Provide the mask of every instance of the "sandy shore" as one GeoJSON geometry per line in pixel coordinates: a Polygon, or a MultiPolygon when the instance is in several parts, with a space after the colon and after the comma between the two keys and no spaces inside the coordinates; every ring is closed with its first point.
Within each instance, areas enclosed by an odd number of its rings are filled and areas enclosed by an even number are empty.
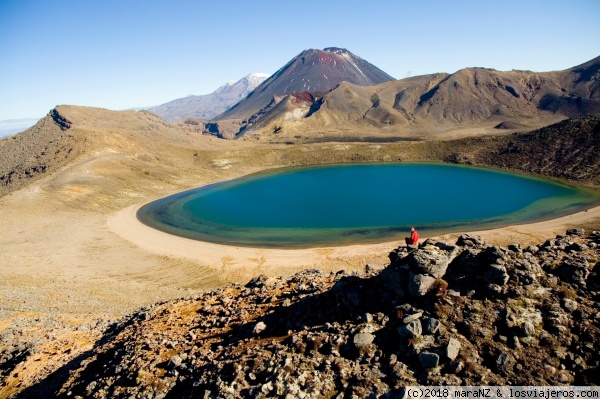
{"type": "MultiPolygon", "coordinates": [[[[286,274],[291,270],[310,267],[320,268],[336,259],[352,264],[351,259],[359,259],[368,254],[380,258],[382,254],[386,254],[399,245],[399,241],[394,241],[372,244],[304,249],[271,249],[229,246],[188,239],[168,234],[149,227],[140,222],[135,215],[141,206],[137,205],[125,208],[108,218],[108,225],[111,231],[145,251],[164,256],[176,256],[203,261],[207,266],[227,272],[237,274],[236,269],[251,269],[258,273],[272,274],[277,271],[281,274],[286,274]]],[[[451,242],[463,233],[481,235],[486,242],[495,245],[507,245],[515,242],[523,245],[538,244],[558,234],[563,234],[569,228],[586,224],[593,220],[600,220],[600,206],[574,214],[541,222],[510,226],[489,230],[464,232],[441,235],[434,238],[451,242]]],[[[352,267],[362,266],[357,264],[352,267]]]]}
{"type": "Polygon", "coordinates": [[[128,241],[145,250],[159,255],[172,256],[178,256],[198,260],[214,268],[220,268],[225,264],[230,263],[245,269],[250,268],[260,272],[272,272],[275,267],[284,275],[288,269],[309,268],[317,268],[336,259],[348,259],[362,256],[367,253],[388,253],[398,242],[389,242],[367,245],[357,245],[303,249],[269,249],[223,245],[199,241],[175,236],[146,226],[137,219],[136,214],[141,206],[137,205],[125,208],[108,218],[108,225],[111,230],[128,241]]]}
{"type": "MultiPolygon", "coordinates": [[[[600,205],[580,212],[549,220],[527,224],[508,226],[500,228],[488,230],[472,231],[466,233],[482,236],[488,244],[504,246],[514,243],[518,243],[522,246],[539,244],[550,238],[565,233],[567,229],[577,227],[591,227],[597,229],[600,225],[600,205]]],[[[451,241],[457,238],[461,234],[457,233],[438,236],[439,240],[451,241]]]]}

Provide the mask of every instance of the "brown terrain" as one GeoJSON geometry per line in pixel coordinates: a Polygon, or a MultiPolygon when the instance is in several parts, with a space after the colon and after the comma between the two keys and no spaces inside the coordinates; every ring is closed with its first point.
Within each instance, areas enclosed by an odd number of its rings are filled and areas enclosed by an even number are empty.
{"type": "MultiPolygon", "coordinates": [[[[224,140],[202,133],[202,121],[190,118],[171,125],[149,112],[118,111],[59,105],[30,130],[0,141],[0,247],[2,263],[0,270],[0,397],[40,397],[52,395],[102,397],[138,395],[164,397],[184,373],[178,368],[184,352],[179,334],[210,340],[197,343],[230,357],[230,347],[209,337],[240,328],[238,354],[271,345],[279,352],[279,337],[288,338],[298,345],[316,337],[309,328],[296,339],[279,328],[248,342],[247,328],[270,309],[265,299],[287,294],[286,308],[314,293],[323,293],[342,276],[330,277],[329,272],[362,273],[366,264],[401,264],[388,258],[397,243],[300,250],[272,250],[218,246],[175,238],[138,225],[134,210],[152,200],[187,189],[274,168],[327,163],[433,161],[495,167],[566,180],[574,184],[596,187],[600,184],[600,116],[582,114],[598,112],[598,60],[570,70],[550,73],[506,72],[500,86],[493,71],[469,70],[449,76],[442,74],[366,86],[342,83],[324,96],[296,93],[273,107],[308,110],[310,116],[288,121],[269,119],[268,126],[243,140],[224,140]],[[248,289],[266,297],[250,296],[246,304],[258,307],[240,320],[233,318],[227,299],[244,291],[241,285],[260,274],[271,280],[248,289]],[[481,83],[480,109],[466,95],[444,104],[455,86],[452,80],[481,83]],[[198,331],[194,326],[200,308],[210,305],[217,318],[198,331]],[[115,360],[105,375],[89,364],[103,352],[115,360]],[[541,75],[540,88],[526,103],[524,90],[533,75],[541,75]],[[515,103],[513,108],[490,111],[494,98],[505,98],[515,103]],[[307,269],[318,269],[327,274],[320,277],[286,277],[307,269]],[[158,368],[129,375],[136,364],[144,367],[166,359],[174,364],[154,364],[158,368]],[[147,338],[138,320],[157,320],[147,338]],[[132,349],[146,345],[153,350],[144,355],[132,349]],[[521,133],[513,132],[543,125],[542,129],[521,133]],[[122,318],[146,305],[150,309],[122,318]],[[139,384],[138,390],[114,389],[139,384]],[[175,320],[192,320],[183,327],[175,320]],[[179,303],[175,298],[196,297],[179,303]],[[157,318],[155,311],[171,318],[157,318]],[[158,387],[152,395],[147,387],[158,387]],[[156,356],[147,362],[143,356],[156,356]]],[[[525,357],[545,343],[565,351],[565,360],[549,365],[551,377],[532,377],[531,383],[589,383],[587,373],[598,361],[584,354],[585,344],[597,345],[598,318],[590,315],[598,298],[595,289],[578,285],[583,280],[562,274],[562,268],[579,270],[565,259],[578,244],[589,278],[599,257],[595,238],[581,235],[544,245],[545,241],[575,226],[600,231],[600,207],[561,219],[476,233],[492,246],[500,246],[510,283],[489,288],[461,304],[474,314],[485,311],[485,300],[492,300],[499,313],[508,296],[522,285],[518,250],[506,246],[519,242],[524,258],[526,246],[547,247],[544,259],[532,248],[531,270],[541,288],[553,290],[547,298],[528,291],[517,307],[539,309],[545,318],[554,310],[561,322],[534,323],[535,337],[522,352],[513,352],[490,341],[516,345],[512,335],[521,336],[522,320],[468,332],[458,314],[446,314],[425,299],[398,303],[404,315],[419,314],[442,321],[441,333],[426,339],[426,353],[437,353],[456,339],[464,346],[470,339],[477,348],[468,349],[473,357],[460,358],[467,376],[453,368],[457,383],[521,383],[513,371],[530,365],[504,355],[525,357]],[[576,301],[581,311],[565,317],[553,307],[564,306],[564,298],[576,301]],[[475,366],[481,357],[496,377],[477,379],[486,373],[475,366]],[[573,320],[585,320],[585,331],[573,330],[573,320]]],[[[435,383],[420,368],[416,348],[410,358],[384,358],[391,367],[408,368],[409,372],[381,378],[390,390],[402,381],[435,383]]],[[[386,316],[395,330],[405,325],[395,309],[360,307],[382,327],[386,316]]],[[[319,320],[321,330],[327,322],[341,337],[349,337],[351,328],[338,314],[331,321],[319,320]]],[[[262,370],[243,376],[248,384],[268,383],[262,370]]],[[[338,349],[346,360],[356,362],[362,343],[355,348],[338,349]]],[[[216,371],[199,367],[194,377],[209,381],[216,371]]],[[[203,383],[202,388],[218,393],[221,388],[203,383]]],[[[461,232],[443,237],[453,244],[461,232]]],[[[183,391],[173,390],[170,397],[185,397],[183,391]]],[[[455,361],[445,357],[440,365],[444,367],[455,361]]],[[[339,386],[356,384],[344,377],[339,386]]],[[[378,357],[368,349],[362,356],[378,357]]],[[[476,251],[490,251],[482,243],[476,251]]]]}
{"type": "Polygon", "coordinates": [[[148,306],[109,326],[93,348],[84,352],[44,380],[24,390],[18,397],[89,397],[100,398],[145,397],[286,398],[299,397],[322,398],[404,398],[406,386],[594,385],[598,381],[599,353],[594,349],[600,337],[600,316],[596,307],[600,288],[599,231],[585,238],[583,229],[569,229],[567,234],[527,248],[514,244],[506,248],[487,245],[479,236],[461,235],[454,245],[429,239],[416,248],[398,247],[390,253],[385,267],[369,263],[363,271],[328,273],[312,269],[285,278],[260,275],[243,284],[233,284],[199,295],[148,306]]]}
{"type": "MultiPolygon", "coordinates": [[[[234,137],[231,132],[239,128],[238,134],[274,142],[290,142],[322,140],[337,141],[357,132],[362,140],[391,141],[395,140],[444,139],[489,134],[494,134],[494,130],[523,131],[541,127],[568,117],[600,112],[600,57],[573,68],[557,72],[499,71],[482,68],[465,68],[453,74],[441,73],[390,81],[371,86],[346,80],[324,94],[313,92],[315,99],[312,104],[294,104],[286,101],[292,94],[276,93],[267,100],[251,95],[237,105],[245,105],[246,112],[236,112],[236,107],[216,118],[211,126],[222,125],[228,133],[224,137],[234,137]],[[239,125],[230,125],[236,117],[239,125]],[[276,107],[280,102],[286,105],[276,107]]],[[[259,92],[268,83],[275,86],[282,85],[275,74],[254,91],[259,92]]],[[[209,133],[220,134],[217,128],[209,133]]]]}

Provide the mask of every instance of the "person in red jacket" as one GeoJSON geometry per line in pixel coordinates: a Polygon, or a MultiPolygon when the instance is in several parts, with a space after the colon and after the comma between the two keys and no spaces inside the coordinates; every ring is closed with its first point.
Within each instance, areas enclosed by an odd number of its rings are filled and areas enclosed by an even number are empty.
{"type": "Polygon", "coordinates": [[[414,227],[411,227],[411,236],[406,238],[405,239],[406,244],[409,245],[413,245],[417,244],[420,237],[418,232],[417,231],[414,227]]]}

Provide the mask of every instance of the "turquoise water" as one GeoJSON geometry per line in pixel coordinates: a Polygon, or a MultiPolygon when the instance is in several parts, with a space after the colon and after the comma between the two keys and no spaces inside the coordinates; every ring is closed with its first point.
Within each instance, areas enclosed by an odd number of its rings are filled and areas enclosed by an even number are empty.
{"type": "Polygon", "coordinates": [[[460,166],[436,164],[350,164],[277,170],[195,189],[159,200],[143,207],[138,213],[138,218],[147,225],[180,236],[206,241],[236,245],[270,247],[305,247],[323,245],[339,245],[402,238],[414,226],[424,235],[453,231],[479,229],[546,219],[589,207],[599,201],[597,193],[546,180],[492,170],[460,166]]]}

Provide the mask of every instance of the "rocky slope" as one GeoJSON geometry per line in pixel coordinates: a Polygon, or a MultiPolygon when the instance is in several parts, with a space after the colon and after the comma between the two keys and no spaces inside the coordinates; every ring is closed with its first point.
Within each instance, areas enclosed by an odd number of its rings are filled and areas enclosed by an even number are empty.
{"type": "MultiPolygon", "coordinates": [[[[452,140],[447,143],[438,143],[440,148],[445,148],[447,152],[442,159],[448,162],[499,167],[505,169],[518,170],[532,174],[557,177],[591,185],[600,185],[600,115],[589,115],[570,119],[527,133],[517,133],[510,135],[481,137],[469,139],[452,140]]],[[[432,156],[438,151],[433,146],[423,143],[430,148],[432,156]]]]}
{"type": "MultiPolygon", "coordinates": [[[[452,244],[428,240],[415,247],[399,246],[389,254],[389,266],[367,265],[364,273],[324,273],[311,269],[287,278],[256,277],[245,285],[233,284],[195,297],[167,302],[147,307],[110,326],[90,351],[83,353],[43,380],[14,396],[19,398],[70,397],[236,398],[291,397],[332,398],[397,397],[405,385],[587,385],[597,383],[600,357],[596,349],[600,339],[600,314],[597,307],[600,296],[600,231],[586,235],[582,229],[570,229],[566,234],[526,248],[514,243],[506,248],[486,245],[479,237],[464,235],[452,244]]],[[[37,344],[5,346],[1,353],[1,371],[6,383],[16,362],[35,356],[37,344]]]]}
{"type": "Polygon", "coordinates": [[[85,137],[78,136],[69,130],[71,124],[55,108],[46,117],[41,119],[36,125],[24,132],[0,141],[0,192],[0,196],[25,185],[41,175],[52,173],[73,160],[84,150],[86,141],[85,137]]]}
{"type": "Polygon", "coordinates": [[[220,87],[212,93],[205,95],[193,95],[183,98],[178,99],[153,107],[146,109],[162,118],[166,121],[172,122],[187,118],[194,118],[201,119],[205,121],[209,120],[224,112],[243,99],[265,80],[269,77],[267,74],[257,73],[252,73],[235,82],[230,82],[220,87]]]}
{"type": "MultiPolygon", "coordinates": [[[[148,171],[158,172],[165,164],[161,165],[159,154],[169,149],[174,158],[182,159],[181,152],[188,152],[203,145],[202,136],[190,128],[184,129],[165,123],[161,118],[147,111],[110,111],[105,109],[71,106],[58,106],[52,110],[33,127],[23,132],[0,141],[0,197],[30,184],[45,176],[53,175],[64,167],[72,166],[83,159],[97,161],[109,154],[120,154],[130,162],[136,163],[138,168],[144,164],[148,171]]],[[[131,168],[116,168],[110,172],[123,178],[131,168]]],[[[76,176],[75,180],[84,181],[84,176],[76,176]]],[[[148,172],[147,178],[152,174],[148,172]]]]}

